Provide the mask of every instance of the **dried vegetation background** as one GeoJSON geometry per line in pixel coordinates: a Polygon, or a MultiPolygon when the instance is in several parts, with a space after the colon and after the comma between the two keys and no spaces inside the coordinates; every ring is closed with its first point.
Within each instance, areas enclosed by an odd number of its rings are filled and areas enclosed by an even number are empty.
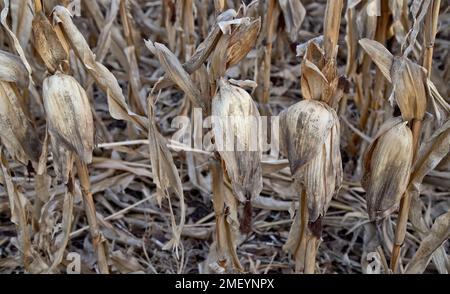
{"type": "MultiPolygon", "coordinates": [[[[212,273],[235,272],[266,273],[366,273],[374,269],[373,260],[379,260],[380,272],[449,273],[450,197],[450,126],[449,115],[450,50],[450,8],[447,0],[339,0],[323,1],[295,0],[266,1],[146,0],[1,0],[0,68],[0,273],[65,273],[74,252],[81,256],[81,273],[212,273]],[[281,151],[221,152],[183,145],[170,139],[177,129],[172,120],[177,116],[194,117],[194,111],[207,115],[280,116],[280,140],[281,151]]],[[[253,131],[243,119],[234,129],[214,128],[212,135],[250,138],[253,131]]],[[[209,131],[196,129],[193,137],[209,131]]]]}

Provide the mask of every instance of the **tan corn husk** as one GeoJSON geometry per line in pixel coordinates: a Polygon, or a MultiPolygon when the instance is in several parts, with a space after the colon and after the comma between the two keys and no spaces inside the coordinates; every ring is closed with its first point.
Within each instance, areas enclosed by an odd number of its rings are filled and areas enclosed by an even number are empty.
{"type": "Polygon", "coordinates": [[[397,209],[401,196],[405,192],[408,182],[413,153],[412,134],[410,130],[399,116],[386,122],[381,126],[380,130],[375,139],[368,148],[364,157],[364,174],[361,182],[367,193],[367,208],[370,220],[374,221],[382,219],[397,209]]]}
{"type": "Polygon", "coordinates": [[[339,148],[339,135],[340,131],[339,122],[335,111],[325,104],[314,100],[303,100],[290,107],[280,115],[281,141],[281,150],[286,153],[290,164],[291,172],[297,184],[305,188],[308,198],[307,202],[309,214],[309,220],[313,222],[325,214],[332,197],[340,186],[342,179],[342,169],[341,158],[339,148]]]}
{"type": "Polygon", "coordinates": [[[226,169],[232,185],[235,195],[240,202],[244,202],[257,196],[262,189],[262,172],[260,163],[262,155],[260,142],[258,134],[259,130],[259,120],[260,116],[256,105],[249,94],[244,90],[230,84],[222,78],[219,82],[219,89],[212,102],[212,115],[214,116],[213,129],[216,147],[219,146],[218,152],[225,163],[226,169]],[[233,145],[227,144],[230,141],[233,145]]]}
{"type": "Polygon", "coordinates": [[[52,73],[56,72],[59,68],[60,64],[65,60],[68,60],[68,55],[63,47],[60,42],[57,35],[48,19],[41,10],[35,16],[33,20],[33,38],[34,46],[39,55],[44,62],[48,70],[52,73]]]}
{"type": "Polygon", "coordinates": [[[29,75],[27,70],[20,58],[15,55],[5,51],[0,50],[0,65],[1,63],[0,72],[0,81],[10,82],[14,82],[20,87],[27,87],[29,82],[29,75]]]}
{"type": "Polygon", "coordinates": [[[413,119],[422,120],[425,114],[427,104],[426,81],[426,72],[424,68],[413,62],[411,60],[402,57],[398,58],[395,58],[391,69],[391,74],[393,86],[393,94],[402,114],[403,120],[409,120],[413,119]]]}
{"type": "Polygon", "coordinates": [[[77,154],[85,164],[92,162],[92,153],[94,146],[94,127],[92,114],[89,101],[85,91],[73,77],[61,73],[57,73],[45,79],[43,83],[43,95],[44,105],[48,120],[49,130],[53,140],[64,146],[68,150],[77,154]]]}
{"type": "Polygon", "coordinates": [[[227,50],[227,63],[226,67],[228,68],[239,63],[248,53],[254,46],[259,34],[261,26],[261,19],[259,18],[248,24],[244,23],[238,26],[238,27],[231,35],[227,50]]]}
{"type": "Polygon", "coordinates": [[[36,163],[39,159],[41,147],[40,141],[33,127],[23,109],[16,86],[12,83],[0,81],[0,136],[2,143],[7,149],[11,156],[23,164],[27,164],[29,160],[30,160],[36,163]]]}
{"type": "Polygon", "coordinates": [[[426,70],[421,66],[413,62],[404,56],[400,57],[395,57],[382,45],[375,41],[367,39],[363,39],[358,42],[377,65],[386,78],[393,86],[392,95],[390,99],[394,98],[400,109],[404,120],[407,121],[413,119],[422,120],[425,114],[427,102],[427,96],[426,87],[427,79],[426,70]]]}

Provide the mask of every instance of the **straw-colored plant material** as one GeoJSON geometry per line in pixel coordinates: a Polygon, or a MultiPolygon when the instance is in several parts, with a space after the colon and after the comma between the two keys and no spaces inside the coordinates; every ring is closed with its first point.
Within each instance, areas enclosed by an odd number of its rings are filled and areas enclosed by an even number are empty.
{"type": "MultiPolygon", "coordinates": [[[[224,161],[228,177],[230,178],[234,193],[238,200],[247,206],[245,214],[249,214],[248,207],[251,200],[258,196],[262,188],[262,171],[260,162],[262,157],[261,144],[259,132],[261,132],[260,125],[260,116],[256,105],[249,94],[244,90],[238,87],[232,85],[223,79],[219,81],[219,88],[217,93],[212,102],[212,114],[214,119],[213,123],[214,143],[216,149],[224,161]]],[[[248,228],[249,224],[243,223],[244,230],[248,232],[248,228]]]]}
{"type": "Polygon", "coordinates": [[[310,221],[316,221],[320,216],[324,216],[332,197],[340,186],[342,178],[342,172],[341,159],[339,149],[339,124],[336,112],[326,105],[320,102],[312,100],[305,100],[295,104],[282,113],[280,118],[281,142],[281,148],[287,155],[290,164],[291,172],[299,186],[304,186],[308,197],[308,202],[309,217],[310,221]]]}
{"type": "Polygon", "coordinates": [[[286,27],[286,31],[289,35],[289,39],[293,42],[296,42],[299,36],[299,32],[302,24],[306,15],[306,10],[301,1],[299,0],[280,0],[279,4],[282,11],[286,27]]]}
{"type": "Polygon", "coordinates": [[[226,67],[231,67],[239,63],[248,53],[254,46],[259,34],[261,26],[261,19],[257,19],[247,24],[245,23],[238,26],[235,30],[231,35],[228,46],[226,56],[227,54],[227,62],[226,67]]]}
{"type": "Polygon", "coordinates": [[[170,210],[172,230],[172,238],[164,247],[164,249],[176,249],[177,256],[180,243],[180,239],[185,221],[185,207],[183,190],[179,174],[167,145],[166,141],[161,135],[157,129],[155,123],[153,105],[154,101],[152,93],[150,94],[148,100],[148,111],[150,123],[149,130],[149,141],[150,159],[152,166],[152,172],[153,180],[157,187],[158,202],[161,206],[162,199],[167,199],[171,207],[170,210]],[[174,193],[180,202],[180,219],[178,225],[176,222],[174,212],[172,209],[171,197],[174,193]]]}
{"type": "Polygon", "coordinates": [[[69,11],[63,6],[56,6],[53,11],[54,20],[61,25],[68,40],[72,48],[75,52],[77,56],[83,63],[86,68],[102,89],[107,93],[109,112],[113,118],[125,120],[133,122],[139,127],[146,131],[148,123],[146,118],[138,115],[131,111],[126,103],[126,101],[121,88],[113,74],[104,66],[100,63],[96,61],[95,57],[85,39],[74,24],[71,18],[69,11]]]}
{"type": "Polygon", "coordinates": [[[42,11],[35,14],[33,21],[33,38],[34,46],[39,55],[51,73],[55,73],[60,67],[65,60],[68,60],[68,55],[61,43],[49,20],[42,11]]]}
{"type": "Polygon", "coordinates": [[[370,221],[379,220],[391,214],[398,206],[401,197],[406,190],[412,161],[413,152],[412,143],[412,134],[406,123],[399,118],[395,118],[387,122],[381,126],[378,134],[366,151],[364,159],[364,173],[362,181],[362,185],[366,191],[367,208],[370,221]]]}
{"type": "Polygon", "coordinates": [[[29,82],[28,72],[26,68],[19,57],[6,51],[0,50],[0,64],[2,64],[0,71],[0,81],[11,82],[16,83],[20,87],[27,87],[29,82]]]}
{"type": "Polygon", "coordinates": [[[92,113],[90,107],[89,100],[84,90],[73,77],[61,73],[57,73],[49,77],[44,80],[43,87],[44,104],[46,113],[48,118],[49,130],[55,144],[62,145],[67,149],[75,153],[86,163],[92,162],[92,154],[94,146],[94,127],[92,113]]]}
{"type": "Polygon", "coordinates": [[[425,114],[427,103],[426,80],[426,72],[424,68],[405,57],[395,57],[382,45],[375,41],[362,38],[359,42],[380,69],[387,79],[393,86],[393,90],[392,94],[401,111],[403,119],[406,121],[413,119],[422,120],[425,114]]]}
{"type": "Polygon", "coordinates": [[[437,217],[430,231],[426,237],[422,241],[418,249],[412,259],[408,264],[406,269],[406,273],[411,274],[416,274],[423,273],[427,266],[430,261],[432,254],[445,242],[450,238],[450,212],[448,212],[438,217],[437,217]]]}
{"type": "Polygon", "coordinates": [[[26,165],[29,161],[38,162],[40,153],[41,144],[35,130],[23,109],[22,99],[19,95],[18,88],[12,83],[0,81],[0,137],[4,145],[7,149],[10,155],[20,162],[26,165]]]}
{"type": "Polygon", "coordinates": [[[8,273],[168,273],[327,273],[449,273],[448,222],[450,165],[449,88],[450,75],[448,9],[446,0],[326,0],[214,1],[192,0],[0,0],[0,273],[8,273]]]}
{"type": "Polygon", "coordinates": [[[243,268],[238,257],[236,249],[239,232],[238,207],[238,201],[229,187],[225,184],[225,180],[222,168],[219,161],[211,162],[213,189],[213,199],[214,211],[219,215],[216,219],[216,231],[213,244],[211,246],[207,261],[208,272],[215,273],[243,272],[243,268]]]}

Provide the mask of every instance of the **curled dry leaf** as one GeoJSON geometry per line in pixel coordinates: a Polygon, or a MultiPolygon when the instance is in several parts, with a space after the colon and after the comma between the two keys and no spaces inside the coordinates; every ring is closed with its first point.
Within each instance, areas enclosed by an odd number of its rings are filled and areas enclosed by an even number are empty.
{"type": "Polygon", "coordinates": [[[43,83],[43,93],[44,107],[47,115],[49,130],[52,137],[52,144],[58,144],[75,153],[81,158],[83,162],[88,163],[92,162],[92,154],[94,146],[94,127],[92,114],[89,101],[85,91],[73,77],[61,73],[57,73],[45,79],[43,83]]]}
{"type": "Polygon", "coordinates": [[[163,197],[169,201],[170,207],[172,230],[172,238],[164,247],[164,249],[174,248],[178,255],[178,248],[180,245],[180,239],[185,221],[185,217],[186,209],[184,199],[184,195],[180,177],[165,139],[159,132],[156,126],[153,111],[153,94],[150,94],[148,100],[148,112],[150,124],[149,127],[149,146],[150,158],[152,169],[153,181],[157,187],[158,195],[158,201],[160,204],[163,197]],[[174,213],[172,209],[171,197],[174,193],[179,199],[180,211],[180,219],[178,225],[176,223],[174,213]]]}
{"type": "Polygon", "coordinates": [[[19,41],[16,36],[12,31],[9,26],[7,21],[7,17],[9,12],[10,2],[9,0],[3,0],[3,8],[0,14],[0,21],[7,33],[7,34],[11,40],[14,48],[22,61],[29,74],[29,78],[28,81],[30,82],[32,81],[31,76],[32,70],[30,65],[27,60],[23,49],[21,46],[19,41]]]}
{"type": "Polygon", "coordinates": [[[427,103],[427,91],[426,93],[427,83],[426,72],[424,68],[405,57],[395,57],[382,45],[375,41],[367,39],[363,39],[358,42],[372,59],[386,78],[393,86],[392,94],[401,111],[403,119],[406,121],[413,119],[422,120],[425,114],[427,103]]]}
{"type": "Polygon", "coordinates": [[[213,160],[210,163],[212,174],[213,207],[216,214],[216,234],[207,259],[208,271],[215,273],[225,273],[235,271],[241,272],[243,269],[236,251],[237,240],[239,235],[238,202],[231,191],[225,183],[224,175],[219,161],[213,160]]]}
{"type": "Polygon", "coordinates": [[[9,200],[9,204],[11,213],[11,222],[16,225],[19,238],[20,251],[22,255],[22,261],[27,271],[29,269],[30,259],[32,255],[31,240],[28,225],[28,217],[27,208],[29,205],[27,198],[17,190],[17,188],[13,182],[8,165],[5,155],[4,155],[2,147],[0,147],[0,170],[1,182],[4,183],[9,200]]]}
{"type": "Polygon", "coordinates": [[[68,60],[68,55],[61,44],[56,33],[47,17],[46,17],[42,11],[40,11],[34,16],[33,23],[33,37],[34,47],[45,64],[48,70],[52,73],[56,72],[63,61],[68,60]]]}
{"type": "Polygon", "coordinates": [[[304,100],[295,104],[283,112],[280,116],[281,142],[281,150],[287,154],[292,174],[298,186],[303,186],[306,190],[309,215],[309,220],[313,222],[325,213],[333,196],[340,187],[342,179],[342,166],[339,145],[339,138],[340,130],[339,121],[334,110],[325,104],[314,100],[304,100]]]}
{"type": "Polygon", "coordinates": [[[416,274],[423,273],[427,266],[431,258],[433,253],[445,242],[450,238],[450,210],[436,219],[428,235],[424,238],[415,254],[408,265],[407,264],[406,273],[411,274],[416,274]]]}
{"type": "Polygon", "coordinates": [[[300,28],[304,20],[306,14],[306,10],[300,0],[281,0],[278,2],[282,11],[286,27],[285,29],[288,35],[291,42],[297,42],[299,36],[300,28]]]}
{"type": "Polygon", "coordinates": [[[41,143],[34,128],[28,118],[23,109],[22,102],[17,87],[12,83],[0,81],[0,137],[4,146],[6,147],[10,155],[23,164],[27,164],[29,160],[38,163],[41,149],[41,143]]]}
{"type": "Polygon", "coordinates": [[[412,61],[403,57],[395,58],[391,70],[391,75],[393,87],[393,95],[401,111],[404,120],[409,120],[413,119],[422,120],[425,114],[427,103],[426,80],[426,73],[425,69],[412,61]]]}
{"type": "Polygon", "coordinates": [[[200,92],[193,82],[188,73],[184,70],[182,65],[177,58],[165,45],[158,43],[153,43],[150,41],[146,41],[145,43],[147,47],[151,52],[157,56],[162,66],[165,70],[169,78],[179,87],[180,87],[196,107],[199,107],[203,109],[206,107],[204,101],[200,98],[202,97],[200,92]]]}
{"type": "Polygon", "coordinates": [[[262,171],[260,162],[262,157],[261,144],[258,134],[261,130],[260,125],[260,116],[257,107],[252,98],[245,90],[230,84],[222,78],[219,82],[219,89],[212,102],[213,128],[216,149],[225,163],[226,169],[232,185],[235,195],[240,202],[245,202],[257,196],[262,189],[262,171]]]}
{"type": "Polygon", "coordinates": [[[261,25],[261,19],[259,18],[247,24],[247,23],[241,24],[235,29],[231,35],[226,54],[227,58],[226,67],[228,68],[233,66],[239,63],[248,53],[254,46],[258,37],[260,31],[261,25]]]}
{"type": "Polygon", "coordinates": [[[100,63],[96,61],[95,57],[88,44],[83,36],[74,24],[71,18],[70,12],[64,6],[56,6],[53,11],[54,20],[61,24],[67,38],[72,48],[75,52],[78,58],[83,61],[86,68],[93,77],[103,91],[107,92],[109,112],[113,118],[125,120],[132,122],[137,126],[144,130],[147,130],[148,122],[146,118],[136,114],[130,110],[127,104],[121,88],[113,74],[104,66],[100,63]]]}
{"type": "Polygon", "coordinates": [[[409,177],[413,154],[412,139],[412,134],[410,130],[400,117],[398,117],[386,122],[381,128],[373,142],[368,148],[364,157],[364,175],[361,181],[363,186],[367,193],[366,197],[368,214],[371,221],[379,220],[385,217],[391,213],[397,208],[402,195],[405,192],[409,177]]]}
{"type": "Polygon", "coordinates": [[[0,68],[0,81],[11,82],[16,83],[19,87],[23,88],[28,86],[29,81],[29,77],[28,72],[26,68],[20,58],[8,52],[0,50],[0,64],[2,65],[0,68]]]}
{"type": "Polygon", "coordinates": [[[424,144],[419,153],[418,159],[415,161],[408,188],[411,192],[420,193],[420,185],[424,177],[440,163],[442,159],[448,155],[450,151],[450,118],[438,129],[434,133],[428,141],[424,144]]]}

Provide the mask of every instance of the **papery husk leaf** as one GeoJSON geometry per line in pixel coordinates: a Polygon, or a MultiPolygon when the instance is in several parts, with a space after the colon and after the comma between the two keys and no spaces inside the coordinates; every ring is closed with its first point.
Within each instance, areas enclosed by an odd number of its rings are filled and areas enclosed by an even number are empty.
{"type": "Polygon", "coordinates": [[[29,83],[29,75],[27,70],[20,58],[6,51],[0,50],[0,64],[2,65],[0,68],[0,81],[10,82],[14,82],[20,87],[27,87],[29,83]]]}
{"type": "Polygon", "coordinates": [[[18,38],[20,45],[24,48],[26,47],[29,40],[31,34],[33,13],[32,6],[32,0],[17,0],[11,2],[12,29],[15,34],[18,38]]]}
{"type": "Polygon", "coordinates": [[[429,140],[423,144],[417,159],[414,164],[408,187],[409,192],[418,195],[420,192],[420,186],[422,182],[424,177],[440,163],[443,158],[449,154],[450,150],[450,120],[448,120],[438,129],[437,129],[429,140]]]}
{"type": "Polygon", "coordinates": [[[41,150],[41,143],[34,128],[30,122],[22,107],[17,88],[11,83],[0,81],[0,137],[4,146],[5,146],[12,157],[27,166],[28,161],[38,162],[41,150]]]}
{"type": "Polygon", "coordinates": [[[236,250],[237,242],[239,235],[238,202],[230,189],[226,185],[220,162],[216,161],[210,163],[212,174],[213,207],[216,214],[216,232],[214,242],[211,246],[207,261],[207,272],[216,273],[242,272],[243,268],[241,264],[236,250]]]}
{"type": "Polygon", "coordinates": [[[337,192],[341,185],[343,174],[340,152],[340,130],[337,116],[335,116],[335,123],[329,132],[325,141],[322,145],[318,153],[303,167],[294,175],[297,183],[301,183],[306,190],[309,214],[309,220],[314,223],[320,216],[324,216],[328,208],[332,198],[337,192]]]}
{"type": "Polygon", "coordinates": [[[59,241],[56,245],[57,250],[54,252],[53,257],[52,263],[48,272],[52,272],[56,270],[57,266],[62,262],[66,248],[70,238],[70,231],[72,226],[73,218],[73,212],[74,198],[73,191],[66,189],[64,194],[64,198],[62,214],[61,233],[62,235],[59,241]]]}
{"type": "Polygon", "coordinates": [[[19,192],[12,179],[7,161],[1,146],[0,147],[0,175],[5,186],[6,194],[8,195],[10,212],[11,212],[11,222],[16,225],[20,247],[20,251],[22,258],[22,262],[26,270],[29,270],[30,259],[32,255],[31,241],[31,237],[29,233],[28,221],[27,217],[28,213],[27,208],[30,204],[23,194],[19,192]]]}
{"type": "Polygon", "coordinates": [[[252,199],[258,195],[262,189],[262,171],[260,162],[262,157],[261,143],[258,135],[260,131],[260,116],[256,105],[249,94],[244,90],[230,84],[223,79],[219,81],[219,90],[213,99],[212,104],[212,114],[214,118],[213,129],[216,149],[225,163],[226,169],[229,177],[236,197],[242,202],[252,199]]]}
{"type": "Polygon", "coordinates": [[[7,19],[8,14],[9,10],[9,6],[10,1],[8,0],[3,0],[3,9],[0,14],[0,21],[7,33],[7,34],[11,40],[13,46],[23,63],[23,64],[27,70],[29,75],[29,77],[28,81],[31,82],[32,80],[31,76],[32,70],[30,65],[27,60],[23,49],[21,46],[19,41],[16,36],[11,30],[8,24],[7,19]]]}
{"type": "Polygon", "coordinates": [[[406,190],[411,166],[413,153],[412,134],[405,122],[398,118],[394,118],[383,125],[380,129],[379,133],[367,150],[364,157],[364,174],[361,183],[366,191],[367,207],[370,221],[380,220],[391,213],[396,209],[403,194],[406,190]]]}
{"type": "Polygon", "coordinates": [[[227,58],[226,67],[228,68],[233,66],[237,64],[244,58],[245,58],[249,51],[253,49],[259,34],[261,26],[261,19],[259,18],[247,24],[245,23],[238,26],[238,27],[231,35],[226,54],[227,58]]]}
{"type": "Polygon", "coordinates": [[[47,117],[50,135],[57,141],[54,143],[63,145],[67,149],[75,153],[81,158],[83,162],[88,163],[92,162],[92,154],[94,147],[94,124],[89,99],[85,91],[73,77],[65,74],[58,73],[45,79],[43,83],[43,93],[44,105],[47,117]]]}
{"type": "Polygon", "coordinates": [[[402,116],[405,121],[413,119],[422,120],[426,110],[427,102],[426,81],[426,72],[424,68],[414,63],[410,60],[402,57],[399,58],[395,57],[391,70],[391,75],[393,87],[393,95],[401,111],[402,116]]]}
{"type": "Polygon", "coordinates": [[[284,139],[280,139],[281,151],[286,151],[290,166],[292,175],[296,174],[298,170],[302,167],[318,154],[322,149],[322,147],[329,135],[330,130],[335,124],[335,117],[329,107],[322,103],[314,100],[303,100],[293,105],[280,114],[280,131],[284,139]]]}
{"type": "Polygon", "coordinates": [[[39,55],[44,62],[48,70],[52,73],[56,72],[59,68],[60,64],[65,60],[68,60],[68,55],[64,48],[61,44],[57,35],[48,19],[41,10],[34,16],[33,23],[33,38],[34,46],[39,55]]]}

